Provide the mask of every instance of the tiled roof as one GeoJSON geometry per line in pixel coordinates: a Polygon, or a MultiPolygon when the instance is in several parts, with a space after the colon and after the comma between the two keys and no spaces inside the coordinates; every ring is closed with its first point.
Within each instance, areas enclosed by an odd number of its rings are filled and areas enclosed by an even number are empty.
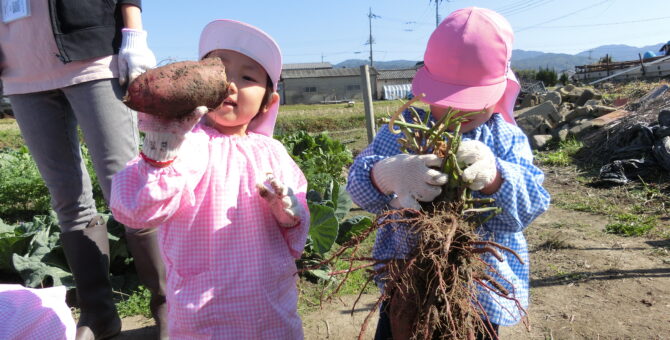
{"type": "Polygon", "coordinates": [[[324,63],[301,63],[283,64],[282,67],[283,70],[287,70],[308,69],[329,69],[333,67],[331,63],[327,62],[322,62],[324,63]]]}
{"type": "Polygon", "coordinates": [[[411,69],[407,69],[385,70],[379,70],[378,80],[401,79],[412,79],[418,70],[413,68],[411,69]]]}
{"type": "MultiPolygon", "coordinates": [[[[360,68],[333,68],[331,69],[322,69],[300,70],[283,70],[281,77],[284,79],[309,78],[339,77],[356,76],[360,76],[360,68]]],[[[369,74],[374,75],[379,73],[375,69],[371,69],[369,74]]]]}

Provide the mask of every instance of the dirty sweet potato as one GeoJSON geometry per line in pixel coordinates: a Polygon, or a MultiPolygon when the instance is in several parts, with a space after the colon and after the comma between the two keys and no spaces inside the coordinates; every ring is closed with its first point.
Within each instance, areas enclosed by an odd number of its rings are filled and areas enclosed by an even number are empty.
{"type": "Polygon", "coordinates": [[[139,76],[129,85],[127,94],[124,98],[124,103],[132,109],[138,111],[167,118],[177,118],[187,114],[199,106],[206,106],[211,109],[217,107],[227,97],[228,89],[224,66],[219,58],[210,58],[199,61],[190,61],[176,62],[149,70],[139,76]]]}

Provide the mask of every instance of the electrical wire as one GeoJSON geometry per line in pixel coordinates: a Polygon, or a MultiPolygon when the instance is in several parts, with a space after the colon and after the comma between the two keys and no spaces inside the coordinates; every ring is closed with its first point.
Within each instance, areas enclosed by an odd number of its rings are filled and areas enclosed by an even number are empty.
{"type": "Polygon", "coordinates": [[[514,31],[517,33],[530,29],[534,28],[541,25],[559,20],[569,16],[572,15],[579,13],[588,9],[596,7],[611,1],[613,0],[605,0],[598,3],[588,6],[579,9],[561,16],[533,25],[521,28],[514,31]]]}
{"type": "Polygon", "coordinates": [[[541,1],[537,1],[534,3],[530,3],[526,6],[516,9],[508,11],[505,11],[501,13],[500,14],[506,17],[512,16],[521,13],[525,12],[529,10],[534,9],[547,4],[555,0],[539,0],[541,1]]]}
{"type": "Polygon", "coordinates": [[[626,21],[614,22],[605,23],[587,24],[572,25],[556,26],[536,26],[535,28],[547,29],[564,28],[572,28],[595,27],[601,26],[618,25],[643,22],[656,21],[661,20],[670,19],[670,15],[665,17],[647,18],[643,19],[626,21]]]}

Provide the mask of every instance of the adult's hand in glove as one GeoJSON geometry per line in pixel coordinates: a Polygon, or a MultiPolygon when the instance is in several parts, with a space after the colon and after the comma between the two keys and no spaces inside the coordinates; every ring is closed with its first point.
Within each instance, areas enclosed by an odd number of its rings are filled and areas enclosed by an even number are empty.
{"type": "Polygon", "coordinates": [[[298,201],[291,188],[283,185],[273,175],[269,174],[264,184],[257,184],[260,196],[268,202],[273,215],[281,227],[288,228],[295,227],[300,223],[304,216],[303,208],[298,201]]]}
{"type": "MultiPolygon", "coordinates": [[[[492,184],[498,178],[498,174],[495,157],[490,148],[480,141],[472,140],[460,142],[456,157],[458,162],[465,164],[466,168],[463,172],[463,180],[468,184],[468,188],[475,190],[481,190],[492,184]]],[[[493,192],[497,191],[497,187],[493,192]]]]}
{"type": "Polygon", "coordinates": [[[447,175],[430,167],[439,167],[443,160],[437,156],[432,154],[418,155],[398,154],[387,158],[380,161],[375,164],[371,171],[373,182],[382,193],[387,194],[395,193],[397,197],[390,202],[390,205],[396,208],[405,208],[420,209],[420,204],[416,201],[431,201],[441,193],[441,186],[447,182],[447,175]]]}
{"type": "Polygon", "coordinates": [[[138,129],[146,133],[142,147],[142,157],[152,165],[159,167],[168,165],[175,159],[187,133],[191,131],[198,122],[208,111],[207,106],[199,106],[189,114],[179,119],[159,117],[154,115],[150,115],[142,112],[138,112],[138,129]]]}
{"type": "Polygon", "coordinates": [[[156,59],[153,52],[149,48],[147,44],[147,31],[124,28],[122,31],[122,41],[118,56],[119,82],[122,86],[130,83],[138,76],[147,70],[156,66],[156,59]]]}

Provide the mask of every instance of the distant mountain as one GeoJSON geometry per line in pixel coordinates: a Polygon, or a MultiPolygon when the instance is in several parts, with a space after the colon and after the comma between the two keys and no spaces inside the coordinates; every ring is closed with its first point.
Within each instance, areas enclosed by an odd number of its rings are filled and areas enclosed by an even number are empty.
{"type": "MultiPolygon", "coordinates": [[[[380,69],[405,69],[414,67],[417,61],[402,60],[394,60],[392,61],[375,61],[374,64],[375,68],[380,69]]],[[[365,64],[369,64],[369,60],[357,59],[349,59],[334,65],[333,68],[344,68],[342,67],[351,68],[355,68],[365,64]]]]}
{"type": "MultiPolygon", "coordinates": [[[[603,45],[575,54],[548,53],[537,51],[529,51],[517,49],[512,51],[512,68],[519,70],[523,70],[530,69],[535,70],[546,67],[554,70],[560,72],[574,69],[574,66],[594,63],[606,55],[611,55],[614,61],[638,60],[638,54],[643,54],[647,51],[651,51],[657,54],[663,43],[658,44],[640,47],[636,47],[625,45],[603,45]]],[[[396,60],[392,61],[375,61],[374,66],[378,69],[401,69],[414,67],[417,61],[401,60],[396,60]]],[[[350,59],[334,65],[335,68],[348,67],[348,68],[359,67],[369,62],[363,59],[350,59]]]]}
{"type": "Polygon", "coordinates": [[[536,57],[545,53],[546,52],[534,51],[529,51],[517,49],[514,49],[512,53],[512,62],[516,61],[531,58],[536,57]]]}
{"type": "Polygon", "coordinates": [[[612,56],[612,61],[619,61],[638,60],[639,58],[638,54],[642,55],[647,51],[651,51],[659,55],[659,50],[664,44],[660,42],[659,44],[640,47],[636,47],[625,45],[604,45],[578,53],[577,56],[591,57],[592,62],[596,62],[601,58],[607,55],[612,56]]]}
{"type": "MultiPolygon", "coordinates": [[[[520,59],[514,55],[520,50],[513,50],[512,55],[512,60],[511,65],[513,69],[520,70],[525,70],[529,69],[536,70],[540,68],[547,68],[552,69],[560,73],[560,72],[572,69],[577,65],[589,64],[589,60],[588,57],[577,56],[568,54],[546,53],[540,52],[534,56],[530,56],[520,59]]],[[[528,51],[524,51],[529,56],[528,51]]]]}

